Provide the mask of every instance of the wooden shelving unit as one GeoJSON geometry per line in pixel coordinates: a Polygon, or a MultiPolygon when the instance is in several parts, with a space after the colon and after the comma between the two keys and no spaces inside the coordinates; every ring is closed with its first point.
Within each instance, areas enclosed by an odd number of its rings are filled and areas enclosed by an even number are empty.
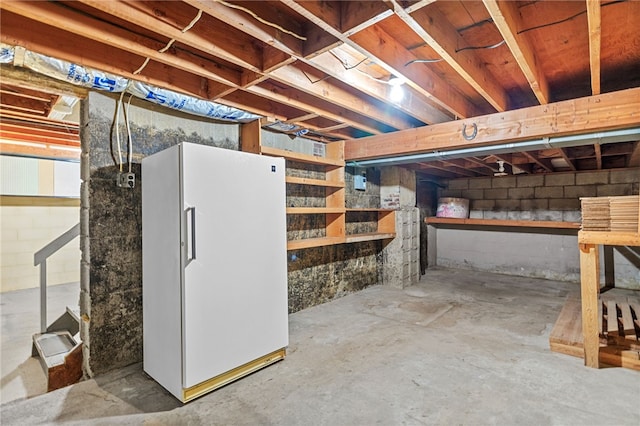
{"type": "Polygon", "coordinates": [[[395,237],[395,211],[382,209],[345,209],[345,180],[344,141],[338,141],[325,144],[325,156],[321,157],[262,145],[261,136],[261,122],[257,120],[243,125],[241,129],[242,151],[272,156],[283,157],[288,161],[318,166],[324,169],[325,179],[291,176],[287,176],[285,181],[289,184],[325,188],[325,207],[290,207],[286,209],[287,215],[316,215],[320,214],[325,216],[325,235],[321,237],[298,239],[288,241],[288,250],[294,250],[338,244],[351,243],[385,239],[391,239],[395,237]],[[346,235],[346,220],[348,212],[377,212],[377,228],[375,232],[346,235]]]}
{"type": "Polygon", "coordinates": [[[582,230],[578,232],[578,241],[580,253],[581,294],[582,316],[582,328],[584,351],[584,362],[586,366],[597,368],[600,366],[600,319],[601,315],[600,300],[600,270],[599,245],[640,246],[640,198],[638,198],[638,217],[634,227],[634,231],[626,232],[596,231],[582,230]]]}

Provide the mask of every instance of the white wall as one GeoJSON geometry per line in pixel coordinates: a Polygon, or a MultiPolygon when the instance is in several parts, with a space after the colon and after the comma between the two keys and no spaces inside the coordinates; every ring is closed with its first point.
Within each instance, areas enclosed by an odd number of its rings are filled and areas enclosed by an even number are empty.
{"type": "MultiPolygon", "coordinates": [[[[1,239],[0,265],[1,281],[0,291],[4,292],[35,287],[39,286],[39,267],[33,266],[33,257],[34,253],[79,222],[79,207],[2,206],[0,207],[1,239]]],[[[71,282],[80,282],[80,258],[79,239],[76,238],[50,258],[47,263],[48,279],[48,285],[53,285],[71,282]]]]}
{"type": "MultiPolygon", "coordinates": [[[[510,275],[529,276],[564,281],[580,282],[580,271],[577,235],[562,235],[540,232],[511,232],[474,229],[458,229],[438,228],[436,232],[437,266],[496,272],[510,275]]],[[[640,262],[640,254],[630,249],[626,249],[627,258],[616,248],[614,254],[615,283],[617,287],[640,290],[640,269],[635,263],[640,262]]],[[[601,251],[600,262],[604,265],[604,255],[601,251]]],[[[604,284],[604,266],[600,269],[603,273],[602,280],[604,284]]]]}

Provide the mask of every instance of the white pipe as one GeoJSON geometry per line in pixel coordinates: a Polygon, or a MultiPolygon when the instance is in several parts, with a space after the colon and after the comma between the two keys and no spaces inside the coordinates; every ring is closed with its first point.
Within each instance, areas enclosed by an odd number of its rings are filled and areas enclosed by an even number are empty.
{"type": "Polygon", "coordinates": [[[502,154],[554,148],[564,148],[577,146],[635,141],[640,140],[640,127],[627,129],[568,136],[545,138],[519,142],[515,142],[442,151],[437,151],[394,157],[346,162],[348,166],[362,167],[400,165],[418,162],[424,162],[462,158],[472,156],[502,154]]]}

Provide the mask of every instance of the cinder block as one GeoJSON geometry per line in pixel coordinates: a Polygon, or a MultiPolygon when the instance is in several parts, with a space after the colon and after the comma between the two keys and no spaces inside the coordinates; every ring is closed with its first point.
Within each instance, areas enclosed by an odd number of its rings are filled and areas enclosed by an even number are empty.
{"type": "Polygon", "coordinates": [[[451,190],[460,189],[468,189],[469,187],[469,180],[467,179],[455,179],[448,181],[447,189],[451,190]]]}
{"type": "Polygon", "coordinates": [[[505,187],[505,189],[485,189],[484,192],[484,198],[487,199],[492,199],[496,200],[501,199],[507,199],[508,197],[508,191],[505,187]]]}
{"type": "Polygon", "coordinates": [[[468,188],[471,189],[478,189],[491,188],[492,183],[491,185],[492,178],[473,178],[469,179],[469,184],[468,188]]]}
{"type": "Polygon", "coordinates": [[[506,220],[507,218],[507,211],[485,211],[484,214],[484,218],[487,219],[491,219],[506,220]]]}
{"type": "Polygon", "coordinates": [[[559,187],[539,187],[535,188],[535,198],[539,199],[550,198],[563,198],[564,194],[563,187],[559,187]]]}
{"type": "Polygon", "coordinates": [[[484,191],[481,189],[470,189],[468,190],[462,190],[462,197],[465,198],[472,200],[484,199],[484,191]]]}
{"type": "Polygon", "coordinates": [[[508,198],[511,199],[521,200],[522,199],[529,199],[534,198],[534,187],[524,187],[522,188],[512,188],[508,189],[508,198]]]}
{"type": "Polygon", "coordinates": [[[503,176],[501,177],[496,177],[492,179],[492,188],[511,188],[516,187],[517,182],[516,180],[516,176],[503,176]]]}
{"type": "Polygon", "coordinates": [[[549,207],[549,203],[548,199],[524,199],[520,201],[521,210],[526,211],[543,210],[547,210],[549,207]]]}
{"type": "Polygon", "coordinates": [[[544,185],[544,175],[527,175],[517,176],[517,187],[539,187],[544,185]]]}
{"type": "Polygon", "coordinates": [[[520,200],[496,200],[496,208],[502,210],[519,210],[520,208],[520,200]]]}
{"type": "Polygon", "coordinates": [[[567,210],[579,210],[581,206],[580,205],[580,200],[577,198],[573,199],[566,198],[562,199],[549,199],[549,208],[552,210],[558,210],[562,211],[567,210]]]}
{"type": "Polygon", "coordinates": [[[562,221],[562,211],[546,210],[539,210],[533,212],[534,220],[553,221],[562,221]]]}
{"type": "Polygon", "coordinates": [[[524,218],[522,216],[523,213],[528,213],[530,212],[512,211],[508,211],[507,214],[507,219],[510,220],[529,220],[524,218]]]}
{"type": "Polygon", "coordinates": [[[554,173],[550,174],[545,174],[545,186],[547,187],[556,186],[560,186],[575,185],[575,173],[554,173]]]}
{"type": "Polygon", "coordinates": [[[576,174],[576,185],[604,184],[607,184],[609,181],[609,171],[594,171],[592,172],[588,172],[580,173],[576,174]]]}
{"type": "Polygon", "coordinates": [[[493,210],[495,207],[495,200],[492,200],[484,199],[482,200],[472,200],[470,203],[470,209],[473,210],[481,210],[479,211],[493,210]]]}
{"type": "Polygon", "coordinates": [[[462,197],[462,190],[457,190],[443,189],[438,192],[438,197],[440,198],[451,197],[458,198],[462,197]]]}
{"type": "Polygon", "coordinates": [[[564,187],[564,194],[565,198],[570,198],[591,197],[595,197],[597,193],[597,185],[582,185],[580,186],[568,186],[564,187]]]}
{"type": "Polygon", "coordinates": [[[635,168],[631,169],[611,170],[610,173],[610,184],[632,183],[636,183],[640,182],[640,168],[635,168]]]}
{"type": "Polygon", "coordinates": [[[562,212],[563,221],[570,222],[581,222],[582,218],[581,215],[581,211],[566,211],[562,212]]]}
{"type": "Polygon", "coordinates": [[[625,184],[603,185],[597,187],[597,197],[606,196],[618,196],[637,195],[633,193],[633,184],[629,183],[630,184],[625,184]]]}

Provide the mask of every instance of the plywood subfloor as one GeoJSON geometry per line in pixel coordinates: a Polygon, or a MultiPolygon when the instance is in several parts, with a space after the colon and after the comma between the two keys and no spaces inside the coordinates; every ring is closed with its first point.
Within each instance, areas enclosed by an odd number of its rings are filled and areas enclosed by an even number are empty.
{"type": "MultiPolygon", "coordinates": [[[[614,366],[620,366],[640,371],[640,323],[638,318],[640,314],[640,292],[621,289],[610,289],[600,295],[600,305],[599,320],[601,333],[600,338],[600,362],[614,366]]],[[[569,294],[549,337],[551,351],[584,358],[582,329],[580,293],[577,291],[569,294]]]]}

